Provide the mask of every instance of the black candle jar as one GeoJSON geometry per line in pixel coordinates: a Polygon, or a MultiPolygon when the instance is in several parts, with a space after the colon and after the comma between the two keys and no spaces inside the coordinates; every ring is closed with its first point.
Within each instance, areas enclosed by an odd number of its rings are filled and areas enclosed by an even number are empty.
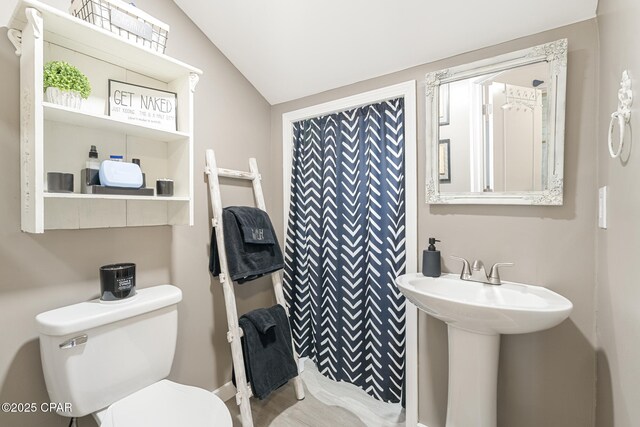
{"type": "Polygon", "coordinates": [[[135,295],[135,263],[121,263],[119,264],[113,264],[100,267],[101,300],[106,301],[114,301],[124,299],[135,295]]]}

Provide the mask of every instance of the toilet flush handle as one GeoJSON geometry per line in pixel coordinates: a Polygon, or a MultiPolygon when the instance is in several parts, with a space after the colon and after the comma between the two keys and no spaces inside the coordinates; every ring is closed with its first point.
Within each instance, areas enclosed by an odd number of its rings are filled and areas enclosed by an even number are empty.
{"type": "Polygon", "coordinates": [[[85,334],[83,334],[65,341],[59,345],[60,350],[61,349],[68,349],[76,347],[80,345],[84,345],[87,341],[89,337],[85,334]]]}

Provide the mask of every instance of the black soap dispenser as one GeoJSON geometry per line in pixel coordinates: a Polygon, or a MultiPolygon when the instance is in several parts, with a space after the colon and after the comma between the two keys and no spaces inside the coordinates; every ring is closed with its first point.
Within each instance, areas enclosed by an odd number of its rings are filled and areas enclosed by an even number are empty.
{"type": "Polygon", "coordinates": [[[424,276],[431,277],[439,277],[441,274],[441,255],[439,250],[436,250],[435,243],[441,241],[434,238],[432,236],[429,240],[429,244],[428,249],[423,251],[422,272],[424,276]]]}

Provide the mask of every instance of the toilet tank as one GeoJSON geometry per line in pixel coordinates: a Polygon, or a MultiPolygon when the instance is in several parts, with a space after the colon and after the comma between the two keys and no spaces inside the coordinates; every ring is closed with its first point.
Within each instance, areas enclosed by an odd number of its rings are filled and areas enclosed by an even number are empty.
{"type": "Polygon", "coordinates": [[[40,346],[43,371],[49,396],[52,402],[71,404],[72,412],[60,412],[61,416],[80,417],[104,408],[125,397],[168,376],[174,356],[177,336],[177,304],[183,299],[180,289],[171,285],[161,285],[138,290],[136,295],[123,301],[113,302],[102,302],[98,299],[71,305],[39,314],[36,319],[40,337],[40,346]]]}

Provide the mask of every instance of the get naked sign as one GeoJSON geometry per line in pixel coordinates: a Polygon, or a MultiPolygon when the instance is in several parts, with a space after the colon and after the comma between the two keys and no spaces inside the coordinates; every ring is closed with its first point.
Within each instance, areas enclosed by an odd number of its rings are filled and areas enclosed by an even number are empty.
{"type": "Polygon", "coordinates": [[[141,86],[109,79],[109,116],[144,126],[173,131],[177,130],[177,97],[176,93],[141,86]]]}

